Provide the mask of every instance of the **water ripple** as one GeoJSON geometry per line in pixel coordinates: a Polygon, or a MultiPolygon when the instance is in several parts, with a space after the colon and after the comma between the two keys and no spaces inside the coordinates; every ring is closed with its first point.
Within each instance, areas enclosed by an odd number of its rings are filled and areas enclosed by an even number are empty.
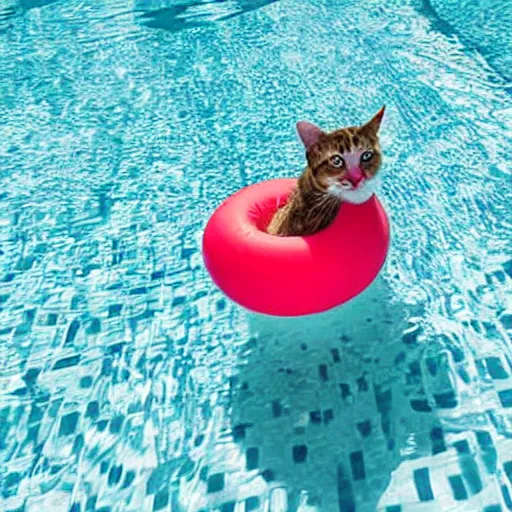
{"type": "MultiPolygon", "coordinates": [[[[497,74],[500,54],[477,54],[450,18],[451,32],[411,1],[392,0],[309,3],[301,0],[216,2],[172,5],[161,2],[76,2],[2,4],[0,19],[0,359],[3,371],[0,377],[0,509],[11,510],[201,510],[390,510],[394,507],[479,510],[507,502],[512,407],[512,266],[510,244],[512,108],[506,82],[497,74]],[[304,158],[294,134],[294,123],[303,117],[329,128],[362,121],[384,102],[388,107],[382,134],[385,162],[381,195],[393,224],[392,248],[381,281],[351,307],[313,318],[290,321],[248,316],[226,299],[211,282],[201,261],[201,238],[207,218],[222,199],[245,184],[299,172],[304,158]]],[[[448,18],[460,10],[436,1],[431,6],[448,18]]]]}

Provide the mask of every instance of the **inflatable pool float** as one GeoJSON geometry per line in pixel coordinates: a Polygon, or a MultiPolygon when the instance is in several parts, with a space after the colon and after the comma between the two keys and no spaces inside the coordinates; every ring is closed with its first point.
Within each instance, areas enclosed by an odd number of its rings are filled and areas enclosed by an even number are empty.
{"type": "Polygon", "coordinates": [[[343,203],[336,218],[329,227],[313,235],[282,237],[270,235],[265,231],[273,215],[287,200],[296,183],[296,179],[276,179],[248,186],[226,199],[209,219],[203,236],[203,255],[206,267],[215,283],[231,300],[252,311],[275,316],[300,316],[322,312],[343,304],[360,293],[371,284],[384,264],[389,246],[389,224],[385,211],[375,195],[361,205],[343,203]]]}

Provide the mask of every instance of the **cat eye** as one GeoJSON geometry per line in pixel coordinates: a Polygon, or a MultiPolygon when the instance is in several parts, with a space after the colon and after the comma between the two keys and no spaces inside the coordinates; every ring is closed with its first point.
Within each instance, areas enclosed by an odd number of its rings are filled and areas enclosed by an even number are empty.
{"type": "Polygon", "coordinates": [[[344,161],[342,157],[338,155],[336,155],[331,158],[331,164],[336,168],[340,168],[344,167],[344,161]]]}
{"type": "Polygon", "coordinates": [[[373,151],[369,151],[371,150],[364,152],[361,157],[361,161],[365,163],[370,161],[373,157],[374,155],[373,151]]]}

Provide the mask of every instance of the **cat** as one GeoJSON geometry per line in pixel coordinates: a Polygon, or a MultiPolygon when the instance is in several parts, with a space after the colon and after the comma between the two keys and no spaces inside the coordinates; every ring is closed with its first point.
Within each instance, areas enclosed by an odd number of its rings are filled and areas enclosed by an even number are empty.
{"type": "Polygon", "coordinates": [[[360,204],[371,198],[375,189],[375,177],[382,163],[382,156],[379,144],[378,134],[385,109],[384,105],[365,125],[342,128],[328,134],[316,126],[306,121],[297,122],[297,131],[305,147],[308,165],[300,177],[287,203],[274,214],[266,230],[270,235],[287,236],[304,236],[313,234],[329,226],[335,219],[342,201],[360,204]]]}

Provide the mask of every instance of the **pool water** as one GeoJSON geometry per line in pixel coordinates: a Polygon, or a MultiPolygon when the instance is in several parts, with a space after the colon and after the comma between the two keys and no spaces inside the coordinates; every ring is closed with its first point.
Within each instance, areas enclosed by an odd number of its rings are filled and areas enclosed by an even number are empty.
{"type": "Polygon", "coordinates": [[[175,511],[200,512],[500,511],[512,510],[512,107],[512,3],[506,0],[234,0],[175,2],[168,0],[99,1],[59,0],[0,0],[0,511],[175,511]],[[202,263],[201,238],[206,221],[220,201],[243,186],[270,178],[298,175],[305,159],[294,131],[295,121],[305,118],[329,129],[366,120],[383,104],[388,105],[381,135],[385,158],[379,195],[391,218],[393,243],[386,265],[378,280],[352,303],[324,314],[293,320],[251,315],[229,301],[212,283],[202,263]]]}

